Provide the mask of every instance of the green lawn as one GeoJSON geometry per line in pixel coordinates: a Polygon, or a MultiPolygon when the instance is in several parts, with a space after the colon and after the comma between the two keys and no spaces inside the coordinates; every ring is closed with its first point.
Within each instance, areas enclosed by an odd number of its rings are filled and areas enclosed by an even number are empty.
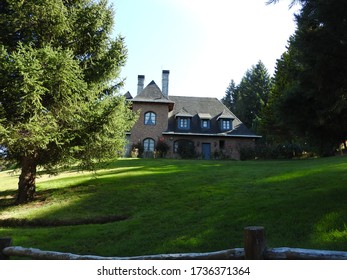
{"type": "Polygon", "coordinates": [[[100,167],[96,173],[67,172],[55,177],[42,176],[37,183],[37,200],[25,206],[13,206],[18,174],[0,172],[0,220],[16,219],[18,223],[25,221],[44,221],[49,222],[85,220],[103,217],[117,216],[128,217],[125,220],[102,224],[88,224],[69,226],[0,226],[0,236],[13,236],[14,245],[81,254],[93,254],[105,256],[127,256],[166,253],[193,252],[204,252],[239,247],[243,247],[243,228],[252,225],[265,226],[268,247],[293,247],[327,249],[347,251],[347,157],[335,157],[318,159],[283,161],[209,161],[121,159],[100,167]]]}

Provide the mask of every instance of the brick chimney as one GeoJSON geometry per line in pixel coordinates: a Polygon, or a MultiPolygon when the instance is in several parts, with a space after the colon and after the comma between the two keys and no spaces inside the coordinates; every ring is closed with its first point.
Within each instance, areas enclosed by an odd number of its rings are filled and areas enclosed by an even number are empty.
{"type": "Polygon", "coordinates": [[[162,73],[162,92],[164,96],[168,97],[168,89],[169,79],[169,75],[170,71],[168,70],[163,70],[162,73]]]}
{"type": "Polygon", "coordinates": [[[144,83],[145,77],[144,75],[138,75],[138,79],[137,90],[137,95],[139,95],[142,91],[144,87],[144,83]]]}

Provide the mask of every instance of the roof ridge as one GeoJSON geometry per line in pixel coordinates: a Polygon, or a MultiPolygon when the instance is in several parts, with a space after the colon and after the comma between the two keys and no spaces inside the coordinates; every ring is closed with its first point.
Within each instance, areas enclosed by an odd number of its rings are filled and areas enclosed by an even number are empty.
{"type": "Polygon", "coordinates": [[[177,98],[175,97],[184,98],[189,98],[204,99],[217,99],[218,101],[218,98],[214,97],[209,97],[193,96],[187,96],[173,95],[169,95],[169,97],[173,97],[177,98]]]}

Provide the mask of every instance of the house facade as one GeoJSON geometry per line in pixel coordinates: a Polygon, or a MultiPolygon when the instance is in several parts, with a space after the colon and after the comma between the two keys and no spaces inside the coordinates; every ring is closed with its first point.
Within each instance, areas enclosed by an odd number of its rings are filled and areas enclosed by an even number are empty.
{"type": "Polygon", "coordinates": [[[171,158],[178,158],[186,156],[193,156],[204,159],[219,158],[224,158],[239,159],[240,155],[239,151],[242,146],[253,146],[256,138],[261,138],[249,130],[221,101],[216,98],[181,96],[172,96],[168,94],[169,86],[169,70],[163,70],[162,75],[162,90],[153,80],[144,88],[144,82],[145,76],[139,74],[138,79],[137,95],[133,98],[128,92],[126,95],[127,100],[131,101],[133,111],[139,112],[139,118],[129,133],[129,145],[132,146],[138,144],[142,145],[144,150],[144,154],[150,155],[155,153],[157,145],[160,141],[165,142],[168,146],[166,157],[171,158]]]}

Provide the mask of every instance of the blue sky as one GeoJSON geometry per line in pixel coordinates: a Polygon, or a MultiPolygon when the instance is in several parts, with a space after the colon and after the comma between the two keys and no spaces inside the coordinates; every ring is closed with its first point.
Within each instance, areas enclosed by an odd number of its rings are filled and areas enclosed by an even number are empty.
{"type": "Polygon", "coordinates": [[[136,96],[137,80],[137,75],[145,75],[145,86],[153,80],[161,87],[161,76],[162,70],[170,70],[169,85],[169,95],[179,95],[213,97],[222,98],[231,79],[238,83],[249,68],[261,59],[271,75],[273,73],[276,61],[285,50],[289,36],[295,32],[294,12],[298,9],[288,7],[290,0],[284,0],[275,5],[265,5],[265,0],[110,0],[116,12],[115,19],[115,34],[124,36],[128,51],[127,65],[123,68],[121,75],[127,79],[123,92],[130,91],[132,95],[136,96]]]}

